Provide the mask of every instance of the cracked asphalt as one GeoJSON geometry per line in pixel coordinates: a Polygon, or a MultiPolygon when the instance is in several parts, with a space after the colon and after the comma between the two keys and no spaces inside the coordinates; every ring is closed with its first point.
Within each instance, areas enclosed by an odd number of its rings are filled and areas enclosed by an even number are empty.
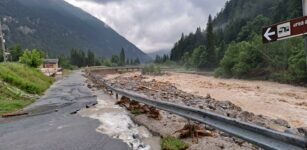
{"type": "Polygon", "coordinates": [[[113,139],[95,130],[99,126],[100,122],[96,120],[79,116],[76,112],[85,107],[94,105],[97,103],[96,96],[92,95],[90,89],[86,86],[84,78],[81,71],[76,71],[69,76],[59,81],[58,81],[47,90],[44,96],[43,96],[35,103],[24,109],[30,115],[10,118],[0,118],[0,150],[125,150],[129,149],[128,145],[121,141],[116,139],[113,139]]]}

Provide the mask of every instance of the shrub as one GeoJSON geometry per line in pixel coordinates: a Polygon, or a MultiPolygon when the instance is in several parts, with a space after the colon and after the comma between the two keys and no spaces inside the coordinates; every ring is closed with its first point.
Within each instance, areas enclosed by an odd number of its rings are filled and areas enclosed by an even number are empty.
{"type": "Polygon", "coordinates": [[[161,142],[161,146],[162,150],[184,150],[188,148],[189,146],[188,144],[179,139],[172,137],[166,137],[164,138],[163,138],[161,142]]]}
{"type": "Polygon", "coordinates": [[[43,57],[41,52],[38,50],[34,49],[31,51],[27,49],[26,49],[20,58],[19,62],[27,65],[28,65],[28,66],[36,68],[42,64],[42,57],[43,57]]]}
{"type": "Polygon", "coordinates": [[[133,109],[132,108],[131,113],[135,115],[139,115],[142,114],[141,110],[139,109],[133,109]]]}
{"type": "Polygon", "coordinates": [[[147,75],[161,75],[162,74],[161,69],[160,67],[152,64],[151,65],[147,65],[143,68],[142,73],[142,74],[147,75]]]}

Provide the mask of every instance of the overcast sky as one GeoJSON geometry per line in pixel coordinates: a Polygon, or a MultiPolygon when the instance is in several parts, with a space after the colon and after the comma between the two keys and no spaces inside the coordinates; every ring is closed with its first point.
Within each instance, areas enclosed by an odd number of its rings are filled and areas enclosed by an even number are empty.
{"type": "Polygon", "coordinates": [[[198,26],[205,28],[208,15],[211,14],[215,16],[218,11],[222,8],[227,0],[64,0],[74,5],[81,8],[101,20],[107,24],[120,34],[133,43],[146,53],[155,51],[171,49],[174,44],[180,37],[182,32],[186,34],[194,32],[198,26]]]}

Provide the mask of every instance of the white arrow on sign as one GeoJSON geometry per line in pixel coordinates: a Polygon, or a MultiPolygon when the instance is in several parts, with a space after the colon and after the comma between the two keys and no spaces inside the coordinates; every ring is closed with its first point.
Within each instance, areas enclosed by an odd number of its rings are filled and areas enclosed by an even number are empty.
{"type": "Polygon", "coordinates": [[[271,32],[269,31],[271,31],[271,27],[269,27],[266,31],[264,35],[265,38],[269,41],[273,40],[269,37],[275,35],[276,34],[275,31],[271,32]]]}

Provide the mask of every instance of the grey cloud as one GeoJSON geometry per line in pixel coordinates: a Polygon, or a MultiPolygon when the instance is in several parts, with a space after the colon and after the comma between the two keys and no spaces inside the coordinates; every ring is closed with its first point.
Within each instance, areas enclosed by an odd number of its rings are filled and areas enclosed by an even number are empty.
{"type": "Polygon", "coordinates": [[[146,52],[150,52],[165,49],[170,49],[173,45],[180,37],[182,32],[186,34],[195,31],[198,26],[205,28],[207,18],[209,14],[215,15],[224,5],[227,0],[65,0],[68,2],[88,12],[103,21],[122,35],[146,52]]]}
{"type": "Polygon", "coordinates": [[[75,0],[78,1],[85,1],[90,2],[101,3],[106,4],[104,3],[115,2],[119,2],[124,0],[75,0]]]}

